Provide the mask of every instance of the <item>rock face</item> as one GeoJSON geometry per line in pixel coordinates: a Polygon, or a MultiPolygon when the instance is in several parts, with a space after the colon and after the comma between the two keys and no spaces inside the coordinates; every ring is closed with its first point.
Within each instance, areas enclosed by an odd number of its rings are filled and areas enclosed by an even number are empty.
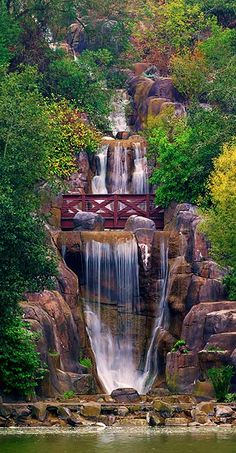
{"type": "Polygon", "coordinates": [[[74,229],[78,231],[102,231],[104,228],[104,218],[98,214],[90,212],[86,212],[80,211],[74,216],[73,221],[74,225],[74,229]]]}
{"type": "MultiPolygon", "coordinates": [[[[143,73],[142,75],[137,75],[129,81],[128,90],[129,95],[132,97],[133,103],[133,109],[134,111],[131,122],[134,129],[138,130],[143,129],[148,122],[148,120],[158,115],[167,109],[172,108],[177,116],[182,116],[186,114],[182,98],[173,85],[172,79],[168,77],[160,77],[156,74],[154,80],[148,77],[145,77],[143,73]]],[[[140,73],[142,67],[137,68],[137,72],[140,73]]]]}
{"type": "Polygon", "coordinates": [[[45,291],[41,293],[28,294],[27,302],[22,303],[24,315],[24,319],[30,322],[33,331],[37,332],[39,336],[37,343],[37,347],[41,357],[42,362],[47,364],[48,370],[39,390],[40,397],[54,397],[67,391],[72,390],[80,394],[95,393],[98,389],[95,378],[90,374],[83,374],[87,372],[79,363],[80,354],[92,355],[85,328],[82,311],[78,304],[78,281],[75,275],[61,260],[59,264],[58,287],[58,291],[45,291]]]}

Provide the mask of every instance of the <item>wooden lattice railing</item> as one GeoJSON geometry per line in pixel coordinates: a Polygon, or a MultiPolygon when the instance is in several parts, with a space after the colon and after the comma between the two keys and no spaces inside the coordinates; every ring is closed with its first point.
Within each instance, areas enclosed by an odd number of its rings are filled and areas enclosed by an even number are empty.
{"type": "Polygon", "coordinates": [[[62,230],[69,230],[73,229],[73,216],[77,213],[78,209],[87,212],[99,213],[105,220],[105,229],[123,229],[128,218],[132,215],[139,215],[151,219],[155,222],[157,229],[163,229],[164,217],[164,211],[159,207],[155,207],[154,200],[154,195],[150,194],[139,195],[129,194],[84,195],[72,193],[74,194],[67,194],[63,196],[62,217],[62,230]]]}

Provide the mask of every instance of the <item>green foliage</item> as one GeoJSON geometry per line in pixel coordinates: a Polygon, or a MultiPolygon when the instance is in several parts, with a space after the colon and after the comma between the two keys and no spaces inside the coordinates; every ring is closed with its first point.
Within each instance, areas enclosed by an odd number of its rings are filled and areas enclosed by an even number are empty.
{"type": "Polygon", "coordinates": [[[187,345],[186,346],[186,341],[181,339],[177,341],[173,347],[171,351],[172,352],[176,352],[184,354],[187,354],[189,351],[189,349],[187,345]]]}
{"type": "Polygon", "coordinates": [[[62,397],[64,400],[73,399],[76,395],[76,394],[72,389],[71,391],[67,391],[63,393],[62,397]]]}
{"type": "Polygon", "coordinates": [[[89,369],[92,368],[92,362],[90,358],[86,357],[82,358],[81,358],[79,362],[80,364],[81,365],[89,369]]]}
{"type": "Polygon", "coordinates": [[[158,65],[162,67],[164,59],[164,70],[168,68],[170,58],[177,53],[181,53],[187,49],[193,49],[196,42],[198,42],[202,34],[210,30],[216,22],[213,18],[205,16],[198,3],[191,4],[188,0],[168,0],[164,2],[149,0],[148,3],[149,10],[143,20],[143,24],[142,28],[138,29],[135,35],[141,51],[145,57],[149,57],[152,62],[158,61],[158,65]]]}
{"type": "Polygon", "coordinates": [[[214,389],[217,400],[217,401],[222,402],[220,401],[225,401],[226,396],[229,392],[231,380],[235,373],[234,371],[234,367],[229,365],[228,365],[217,368],[213,368],[209,369],[207,373],[208,377],[211,381],[214,389]]]}
{"type": "Polygon", "coordinates": [[[235,140],[230,143],[223,146],[223,151],[214,162],[214,168],[210,177],[208,187],[212,202],[212,208],[204,212],[205,216],[205,222],[202,227],[207,234],[211,242],[211,252],[214,258],[222,265],[229,268],[229,273],[225,278],[225,282],[227,286],[230,298],[234,300],[236,296],[236,240],[235,236],[236,220],[236,149],[235,140]]]}
{"type": "Polygon", "coordinates": [[[55,101],[47,104],[47,110],[49,117],[49,124],[51,131],[53,145],[49,151],[49,173],[60,178],[66,178],[77,170],[76,159],[79,152],[83,150],[89,153],[97,150],[100,140],[100,134],[85,121],[79,111],[71,106],[66,100],[62,100],[58,102],[55,101]]]}
{"type": "Polygon", "coordinates": [[[39,358],[39,354],[35,351],[34,342],[34,336],[31,331],[27,328],[26,324],[21,321],[20,317],[9,318],[3,327],[1,322],[0,331],[1,336],[0,351],[0,384],[6,393],[15,393],[26,396],[30,396],[33,394],[38,383],[44,376],[44,369],[43,369],[39,358]]]}
{"type": "Polygon", "coordinates": [[[225,398],[225,402],[228,403],[232,403],[236,402],[236,393],[228,393],[225,398]]]}
{"type": "MultiPolygon", "coordinates": [[[[58,97],[62,97],[72,101],[79,110],[88,114],[91,122],[101,128],[108,129],[107,118],[110,112],[110,94],[106,87],[106,82],[102,64],[98,64],[102,57],[101,53],[85,51],[76,62],[67,57],[62,58],[55,61],[50,64],[44,76],[44,89],[47,95],[53,94],[58,97]]],[[[108,55],[103,53],[103,58],[108,55]]]]}
{"type": "Polygon", "coordinates": [[[196,99],[205,93],[206,89],[208,70],[204,57],[201,52],[195,50],[194,52],[187,52],[183,54],[179,54],[175,56],[171,59],[171,64],[174,84],[180,93],[184,95],[189,99],[196,99]]]}
{"type": "Polygon", "coordinates": [[[212,344],[212,345],[207,346],[206,350],[209,352],[221,352],[224,350],[216,345],[212,344]]]}
{"type": "Polygon", "coordinates": [[[213,158],[220,154],[222,144],[226,141],[233,135],[235,119],[222,115],[218,109],[205,110],[196,106],[189,111],[188,118],[176,119],[171,112],[160,115],[157,121],[146,132],[149,149],[149,159],[156,159],[156,165],[152,173],[151,182],[158,186],[156,192],[156,202],[164,207],[168,205],[171,201],[197,203],[200,197],[205,197],[207,192],[207,179],[213,167],[213,158]]]}
{"type": "Polygon", "coordinates": [[[18,25],[12,18],[7,11],[6,5],[4,0],[0,0],[0,8],[1,12],[0,17],[0,67],[8,64],[10,60],[15,54],[15,47],[20,33],[20,29],[18,25]]]}
{"type": "Polygon", "coordinates": [[[33,346],[29,340],[29,334],[21,325],[19,319],[19,303],[26,291],[40,291],[47,287],[52,287],[55,273],[55,260],[47,245],[42,221],[37,214],[38,203],[37,185],[48,176],[48,149],[50,141],[50,130],[43,100],[38,91],[36,72],[32,69],[26,69],[19,73],[7,74],[0,82],[0,228],[2,233],[0,239],[0,255],[5,258],[0,261],[0,327],[2,363],[0,373],[0,380],[7,391],[15,389],[20,393],[26,394],[37,385],[37,370],[39,366],[39,360],[33,346]]]}

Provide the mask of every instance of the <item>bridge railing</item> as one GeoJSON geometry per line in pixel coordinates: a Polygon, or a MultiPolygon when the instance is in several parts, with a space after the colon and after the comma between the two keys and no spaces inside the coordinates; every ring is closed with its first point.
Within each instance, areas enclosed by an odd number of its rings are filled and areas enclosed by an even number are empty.
{"type": "Polygon", "coordinates": [[[71,193],[63,196],[62,217],[62,230],[69,230],[73,229],[73,217],[79,210],[96,213],[100,214],[105,220],[105,228],[110,229],[123,229],[128,218],[132,215],[139,215],[151,219],[155,222],[157,229],[163,229],[164,217],[164,211],[160,207],[156,207],[154,203],[155,196],[151,194],[138,195],[134,194],[117,194],[95,195],[97,194],[84,195],[71,193]]]}

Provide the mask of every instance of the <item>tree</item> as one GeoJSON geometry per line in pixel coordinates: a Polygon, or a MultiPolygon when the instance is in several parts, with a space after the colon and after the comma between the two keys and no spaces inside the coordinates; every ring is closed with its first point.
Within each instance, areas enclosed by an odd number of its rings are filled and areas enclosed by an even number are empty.
{"type": "Polygon", "coordinates": [[[196,48],[193,52],[187,52],[183,54],[179,54],[172,57],[171,61],[171,65],[173,80],[175,86],[182,95],[186,96],[190,100],[195,100],[205,93],[207,88],[207,77],[209,72],[207,63],[202,52],[196,48]]]}
{"type": "Polygon", "coordinates": [[[0,19],[0,66],[7,66],[10,60],[15,54],[15,50],[18,38],[19,40],[20,29],[18,25],[8,13],[7,10],[6,5],[4,0],[0,0],[0,6],[1,10],[0,19]]]}
{"type": "Polygon", "coordinates": [[[49,173],[53,176],[65,179],[77,170],[76,158],[81,150],[85,151],[89,153],[95,152],[98,149],[101,137],[97,130],[89,125],[78,110],[70,106],[69,102],[65,100],[58,102],[54,101],[46,104],[49,117],[49,124],[52,134],[53,147],[50,148],[49,153],[49,173]]]}
{"type": "Polygon", "coordinates": [[[38,90],[37,83],[37,76],[34,69],[24,69],[21,73],[8,74],[0,80],[0,227],[1,231],[0,244],[0,253],[2,258],[0,262],[0,335],[1,339],[0,350],[0,382],[5,390],[17,390],[22,393],[26,393],[37,385],[38,370],[40,363],[33,345],[24,346],[30,339],[21,323],[19,303],[23,298],[26,291],[40,291],[47,287],[52,287],[53,277],[56,273],[55,260],[47,245],[42,220],[37,214],[39,203],[39,198],[36,187],[44,179],[48,177],[48,149],[50,145],[50,130],[43,100],[38,90]],[[19,382],[17,388],[13,388],[13,384],[19,377],[19,382]],[[14,359],[7,354],[14,348],[14,359]],[[23,364],[27,360],[29,366],[23,364]]]}
{"type": "Polygon", "coordinates": [[[218,109],[206,110],[194,106],[187,118],[181,119],[176,119],[170,111],[168,117],[162,116],[156,122],[147,132],[147,138],[150,151],[150,158],[155,159],[156,163],[155,167],[152,173],[151,182],[157,186],[156,195],[156,202],[164,207],[172,201],[197,203],[202,197],[206,197],[207,192],[206,183],[213,166],[213,159],[219,155],[222,144],[231,138],[234,133],[235,123],[235,118],[222,115],[218,109]]]}
{"type": "Polygon", "coordinates": [[[86,51],[75,61],[68,57],[56,60],[50,64],[47,71],[44,76],[44,87],[45,93],[49,95],[53,94],[58,97],[62,97],[72,101],[79,111],[87,113],[92,123],[105,130],[109,129],[108,117],[110,112],[110,91],[106,89],[106,85],[105,74],[103,70],[103,66],[99,64],[103,51],[96,52],[86,51]]]}
{"type": "Polygon", "coordinates": [[[170,57],[177,53],[183,52],[186,48],[193,49],[195,44],[201,37],[204,33],[210,30],[214,21],[210,18],[206,18],[198,4],[191,4],[186,0],[167,0],[166,2],[149,0],[147,6],[149,10],[144,20],[142,25],[137,31],[135,35],[139,48],[143,50],[143,56],[152,62],[157,64],[163,71],[167,72],[169,68],[170,57]]]}
{"type": "Polygon", "coordinates": [[[203,228],[206,232],[211,242],[211,252],[213,256],[220,264],[229,268],[230,272],[226,278],[226,282],[229,290],[229,296],[234,300],[236,296],[236,240],[235,236],[236,222],[236,144],[234,140],[230,143],[223,146],[223,151],[214,161],[214,168],[211,174],[208,187],[213,205],[212,208],[205,212],[205,216],[206,220],[203,228]]]}

